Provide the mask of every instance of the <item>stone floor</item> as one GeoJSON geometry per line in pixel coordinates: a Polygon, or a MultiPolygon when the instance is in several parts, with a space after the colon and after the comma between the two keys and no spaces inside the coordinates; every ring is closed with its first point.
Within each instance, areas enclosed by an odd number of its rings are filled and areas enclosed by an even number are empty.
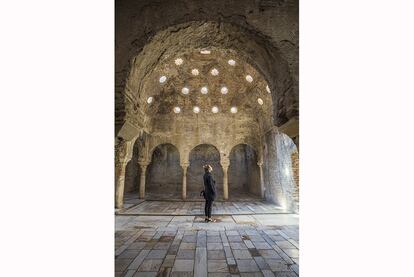
{"type": "MultiPolygon", "coordinates": [[[[195,215],[145,215],[154,208],[147,204],[155,201],[145,201],[138,205],[137,215],[123,214],[116,215],[115,238],[115,276],[299,276],[299,248],[298,215],[285,213],[272,213],[262,214],[256,213],[240,215],[216,215],[217,223],[204,223],[204,217],[195,215]]],[[[247,203],[248,206],[255,207],[254,203],[247,203]]],[[[190,202],[181,202],[181,206],[190,202]]]]}
{"type": "MultiPolygon", "coordinates": [[[[189,202],[189,201],[140,201],[137,203],[117,212],[118,214],[141,215],[204,215],[204,202],[198,201],[189,202]]],[[[214,201],[213,214],[216,215],[240,215],[263,214],[287,213],[285,210],[272,204],[260,201],[242,202],[236,202],[230,201],[226,202],[218,201],[214,201]]]]}
{"type": "MultiPolygon", "coordinates": [[[[181,192],[161,192],[157,191],[147,190],[145,194],[145,200],[158,200],[179,201],[183,201],[182,198],[181,192]]],[[[262,199],[258,196],[245,191],[232,191],[232,189],[229,193],[229,199],[227,200],[234,201],[239,201],[243,202],[250,201],[261,201],[262,199]]],[[[131,203],[135,204],[139,202],[138,195],[139,194],[136,190],[135,192],[131,192],[125,193],[124,199],[124,203],[128,205],[131,203]]],[[[200,196],[200,192],[188,191],[187,193],[187,197],[186,201],[204,201],[203,197],[200,196]]],[[[223,193],[219,191],[217,201],[223,201],[222,197],[223,193]]]]}

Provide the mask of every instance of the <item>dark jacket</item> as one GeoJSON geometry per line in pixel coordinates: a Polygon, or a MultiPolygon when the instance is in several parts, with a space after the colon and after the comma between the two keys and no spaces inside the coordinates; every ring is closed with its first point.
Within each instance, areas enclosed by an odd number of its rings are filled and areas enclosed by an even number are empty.
{"type": "Polygon", "coordinates": [[[203,177],[204,181],[204,198],[207,200],[214,201],[216,197],[216,193],[215,180],[214,180],[212,175],[210,172],[206,172],[203,177]]]}

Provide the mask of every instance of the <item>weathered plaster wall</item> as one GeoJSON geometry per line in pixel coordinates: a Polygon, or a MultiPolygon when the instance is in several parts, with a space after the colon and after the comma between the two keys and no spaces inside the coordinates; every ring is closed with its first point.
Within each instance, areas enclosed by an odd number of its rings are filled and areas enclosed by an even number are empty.
{"type": "Polygon", "coordinates": [[[298,208],[298,204],[295,200],[294,194],[297,187],[294,177],[294,172],[292,168],[292,154],[298,151],[293,141],[286,135],[282,133],[278,133],[276,128],[265,135],[264,164],[265,194],[265,198],[289,210],[297,211],[298,208]]]}
{"type": "Polygon", "coordinates": [[[260,186],[259,169],[257,165],[257,156],[254,150],[250,146],[243,144],[239,144],[233,148],[230,154],[230,164],[228,173],[229,183],[229,193],[240,191],[250,192],[256,195],[260,195],[260,186]]]}
{"type": "Polygon", "coordinates": [[[219,197],[222,197],[223,173],[220,163],[220,154],[214,146],[206,144],[202,144],[194,148],[190,153],[190,165],[188,169],[187,176],[187,187],[188,191],[193,191],[200,192],[203,188],[203,178],[204,172],[203,165],[210,164],[213,168],[212,174],[216,182],[216,188],[219,192],[219,197]]]}
{"type": "Polygon", "coordinates": [[[182,185],[182,169],[180,165],[180,156],[177,148],[170,144],[164,144],[155,148],[152,155],[152,160],[148,167],[147,172],[147,184],[146,188],[149,192],[153,191],[170,193],[171,192],[180,192],[182,185]]]}
{"type": "Polygon", "coordinates": [[[160,115],[153,122],[151,131],[154,141],[168,141],[177,146],[183,154],[182,160],[188,159],[188,153],[196,146],[203,143],[211,144],[228,155],[232,147],[238,143],[247,142],[256,146],[261,143],[257,135],[261,131],[259,126],[254,118],[241,113],[235,115],[211,114],[196,114],[192,113],[188,114],[179,114],[165,115],[160,115]]]}

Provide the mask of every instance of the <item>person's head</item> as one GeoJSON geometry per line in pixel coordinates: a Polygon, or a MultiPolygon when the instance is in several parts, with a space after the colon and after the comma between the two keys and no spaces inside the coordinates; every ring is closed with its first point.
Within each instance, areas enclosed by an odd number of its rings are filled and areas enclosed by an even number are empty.
{"type": "Polygon", "coordinates": [[[203,167],[205,172],[211,172],[213,169],[211,165],[204,165],[203,167]]]}

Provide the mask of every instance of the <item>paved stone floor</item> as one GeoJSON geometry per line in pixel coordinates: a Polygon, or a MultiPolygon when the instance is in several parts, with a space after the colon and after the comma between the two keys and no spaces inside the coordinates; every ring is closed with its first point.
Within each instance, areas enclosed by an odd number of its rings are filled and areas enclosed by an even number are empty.
{"type": "MultiPolygon", "coordinates": [[[[204,215],[204,207],[205,203],[200,201],[185,201],[187,202],[179,201],[141,201],[136,204],[117,212],[120,214],[141,215],[204,215]]],[[[229,202],[214,201],[213,215],[238,215],[261,214],[286,213],[286,211],[272,204],[266,203],[261,201],[239,202],[227,201],[229,202]]]]}
{"type": "MultiPolygon", "coordinates": [[[[283,213],[279,213],[232,215],[216,215],[217,223],[204,223],[204,217],[195,215],[138,215],[147,213],[152,208],[145,205],[154,201],[145,201],[137,206],[143,205],[136,215],[122,214],[116,215],[115,238],[115,276],[263,276],[299,276],[299,248],[298,215],[283,213]]],[[[181,202],[182,206],[190,202],[181,202]]],[[[252,202],[246,205],[254,206],[252,202]]]]}

